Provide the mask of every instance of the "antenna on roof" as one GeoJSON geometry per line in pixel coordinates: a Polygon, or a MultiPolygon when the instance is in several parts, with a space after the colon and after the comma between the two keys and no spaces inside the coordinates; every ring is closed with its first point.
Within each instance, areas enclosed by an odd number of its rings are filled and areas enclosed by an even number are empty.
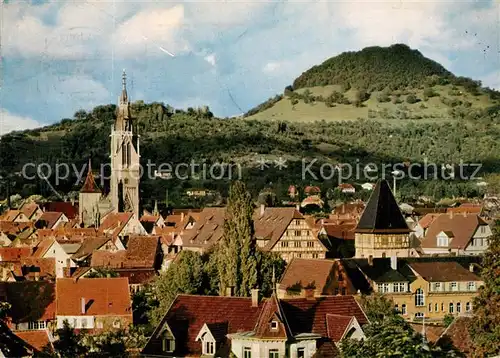
{"type": "Polygon", "coordinates": [[[273,264],[272,275],[272,285],[273,293],[276,293],[276,278],[275,271],[275,267],[273,264]]]}

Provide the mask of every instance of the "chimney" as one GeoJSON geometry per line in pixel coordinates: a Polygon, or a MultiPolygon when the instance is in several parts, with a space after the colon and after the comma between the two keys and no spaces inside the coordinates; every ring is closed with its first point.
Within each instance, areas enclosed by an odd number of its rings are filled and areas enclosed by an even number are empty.
{"type": "Polygon", "coordinates": [[[368,264],[371,266],[373,266],[373,257],[374,256],[370,255],[368,257],[368,264]]]}
{"type": "Polygon", "coordinates": [[[259,290],[257,287],[256,289],[252,289],[251,291],[252,307],[258,307],[259,303],[259,290]]]}
{"type": "Polygon", "coordinates": [[[34,272],[35,280],[35,281],[39,281],[39,273],[40,272],[36,271],[34,272]]]}
{"type": "Polygon", "coordinates": [[[226,289],[226,296],[228,297],[232,297],[234,293],[234,287],[232,286],[228,287],[226,289]]]}
{"type": "Polygon", "coordinates": [[[184,216],[185,216],[184,212],[181,212],[181,224],[184,220],[184,216]]]}
{"type": "Polygon", "coordinates": [[[76,205],[75,204],[75,198],[73,197],[71,197],[70,200],[72,206],[76,205]]]}
{"type": "Polygon", "coordinates": [[[451,209],[449,212],[449,218],[452,219],[453,219],[453,212],[451,209]]]}
{"type": "Polygon", "coordinates": [[[260,207],[260,217],[264,216],[265,210],[265,204],[261,204],[260,207]]]}
{"type": "Polygon", "coordinates": [[[306,288],[304,289],[305,297],[308,300],[313,300],[314,298],[314,290],[316,289],[312,288],[306,288]]]}
{"type": "Polygon", "coordinates": [[[393,270],[397,270],[397,256],[393,255],[393,257],[392,255],[390,259],[391,261],[391,269],[393,270]]]}
{"type": "Polygon", "coordinates": [[[467,212],[465,211],[464,210],[463,215],[466,219],[467,215],[467,212]]]}
{"type": "Polygon", "coordinates": [[[82,297],[81,300],[81,314],[85,314],[86,312],[86,302],[84,297],[82,297]]]}
{"type": "Polygon", "coordinates": [[[474,265],[472,264],[469,265],[469,270],[470,272],[474,272],[474,265]]]}
{"type": "Polygon", "coordinates": [[[296,210],[299,211],[300,211],[300,204],[296,204],[296,210]]]}

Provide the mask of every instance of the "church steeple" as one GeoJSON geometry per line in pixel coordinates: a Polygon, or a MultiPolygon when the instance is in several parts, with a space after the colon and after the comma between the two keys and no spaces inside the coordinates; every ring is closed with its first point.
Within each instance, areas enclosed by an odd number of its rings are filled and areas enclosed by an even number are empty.
{"type": "Polygon", "coordinates": [[[122,90],[119,102],[120,105],[124,104],[128,104],[128,96],[126,86],[126,74],[125,69],[123,69],[122,78],[122,90]]]}

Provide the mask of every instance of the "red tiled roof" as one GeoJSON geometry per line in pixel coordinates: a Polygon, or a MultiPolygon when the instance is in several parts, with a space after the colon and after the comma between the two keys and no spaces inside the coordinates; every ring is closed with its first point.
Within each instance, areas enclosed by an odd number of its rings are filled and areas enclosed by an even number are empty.
{"type": "Polygon", "coordinates": [[[30,219],[37,210],[40,210],[39,206],[35,203],[33,202],[29,202],[31,203],[27,203],[23,204],[21,208],[20,207],[21,212],[22,212],[30,219]]]}
{"type": "Polygon", "coordinates": [[[343,189],[354,189],[353,185],[352,185],[348,183],[342,183],[338,185],[338,188],[343,189]]]}
{"type": "Polygon", "coordinates": [[[306,186],[304,190],[305,194],[309,195],[310,194],[317,194],[321,192],[321,189],[317,186],[306,186]]]}
{"type": "Polygon", "coordinates": [[[256,209],[253,216],[255,229],[255,236],[258,238],[265,238],[269,240],[263,249],[266,250],[271,250],[280,239],[293,219],[301,220],[306,218],[294,207],[266,207],[263,215],[260,214],[260,208],[256,209]]]}
{"type": "Polygon", "coordinates": [[[323,225],[323,227],[329,237],[347,240],[353,240],[355,239],[355,235],[356,223],[350,223],[348,224],[343,224],[339,225],[331,224],[327,224],[323,225]]]}
{"type": "Polygon", "coordinates": [[[56,240],[53,238],[45,238],[38,242],[36,246],[32,255],[34,257],[41,258],[54,243],[56,240]]]}
{"type": "Polygon", "coordinates": [[[23,258],[25,258],[31,255],[32,249],[28,247],[18,247],[20,248],[12,247],[1,247],[0,250],[0,260],[3,261],[19,261],[23,258]]]}
{"type": "Polygon", "coordinates": [[[73,219],[79,216],[79,209],[78,204],[73,204],[70,202],[48,202],[44,204],[43,205],[45,211],[60,212],[64,213],[69,220],[73,219]]]}
{"type": "Polygon", "coordinates": [[[444,230],[445,232],[449,231],[453,233],[453,238],[450,242],[448,248],[457,249],[465,249],[476,231],[479,225],[487,225],[477,214],[454,214],[439,215],[430,225],[425,236],[422,240],[421,245],[422,248],[437,248],[437,235],[444,230]]]}
{"type": "Polygon", "coordinates": [[[4,220],[0,221],[0,232],[2,232],[8,235],[16,235],[28,228],[32,228],[34,227],[34,223],[30,221],[28,222],[19,222],[3,221],[4,220]]]}
{"type": "Polygon", "coordinates": [[[45,278],[54,278],[56,275],[56,262],[55,258],[41,258],[30,257],[21,259],[20,263],[22,266],[23,276],[32,279],[36,277],[45,278]]]}
{"type": "Polygon", "coordinates": [[[111,213],[106,216],[101,224],[99,228],[99,233],[109,234],[113,237],[117,237],[125,227],[132,218],[134,214],[130,212],[125,213],[111,213]]]}
{"type": "Polygon", "coordinates": [[[412,262],[408,263],[409,266],[427,281],[436,282],[444,282],[467,281],[482,281],[479,276],[465,268],[457,262],[412,262]]]}
{"type": "Polygon", "coordinates": [[[86,304],[86,310],[85,315],[92,315],[96,316],[107,315],[131,315],[132,313],[130,296],[127,278],[81,278],[77,280],[69,278],[57,279],[56,288],[57,315],[69,316],[76,315],[82,315],[81,308],[81,302],[84,297],[86,304]]]}
{"type": "Polygon", "coordinates": [[[87,175],[84,183],[80,191],[80,193],[97,193],[101,194],[102,193],[95,181],[95,179],[92,170],[90,160],[89,163],[87,175]]]}
{"type": "Polygon", "coordinates": [[[113,253],[105,251],[95,251],[92,256],[91,263],[92,267],[130,268],[153,268],[156,264],[159,246],[159,237],[147,236],[130,237],[126,250],[121,250],[113,253]]]}
{"type": "MultiPolygon", "coordinates": [[[[445,330],[447,328],[441,325],[431,325],[426,323],[425,326],[425,334],[426,338],[429,342],[434,343],[438,340],[445,330]]],[[[413,330],[418,333],[422,333],[422,323],[409,323],[413,330]]]]}
{"type": "Polygon", "coordinates": [[[37,227],[41,228],[52,229],[57,222],[61,217],[64,214],[61,212],[59,212],[45,211],[37,221],[37,227]]]}
{"type": "Polygon", "coordinates": [[[252,307],[251,298],[214,296],[202,296],[178,295],[172,304],[166,315],[156,329],[144,350],[146,352],[150,349],[154,349],[150,343],[154,343],[163,327],[166,321],[176,339],[176,351],[180,354],[189,354],[195,356],[201,356],[201,343],[194,341],[204,324],[217,323],[227,323],[227,333],[245,332],[252,331],[259,313],[259,307],[252,307]]]}
{"type": "Polygon", "coordinates": [[[313,299],[289,299],[281,300],[282,306],[293,334],[304,333],[315,333],[328,338],[327,323],[326,325],[327,314],[332,314],[346,316],[354,316],[361,326],[368,323],[368,320],[358,303],[353,296],[326,296],[313,299]]]}
{"type": "Polygon", "coordinates": [[[335,342],[339,342],[343,337],[347,329],[353,318],[353,316],[348,316],[326,313],[326,320],[328,336],[330,338],[335,342]]]}
{"type": "Polygon", "coordinates": [[[446,212],[449,213],[451,212],[456,213],[466,213],[477,214],[481,213],[482,207],[481,205],[466,204],[460,205],[462,206],[451,208],[447,208],[446,212]]]}
{"type": "Polygon", "coordinates": [[[287,289],[298,285],[302,288],[313,286],[322,293],[335,264],[335,261],[331,260],[308,259],[298,258],[293,258],[284,273],[280,283],[280,289],[287,289]]]}
{"type": "Polygon", "coordinates": [[[264,339],[288,339],[291,334],[287,321],[282,309],[279,301],[274,294],[270,298],[265,301],[262,308],[253,331],[256,337],[264,339]],[[275,321],[279,324],[277,329],[271,329],[271,321],[275,321]]]}
{"type": "Polygon", "coordinates": [[[440,213],[428,213],[418,221],[418,223],[423,229],[427,229],[431,224],[438,216],[443,215],[440,213]]]}
{"type": "Polygon", "coordinates": [[[41,353],[45,347],[51,347],[51,345],[48,334],[47,330],[34,330],[30,331],[14,331],[13,333],[41,353]]]}
{"type": "Polygon", "coordinates": [[[1,220],[4,221],[13,222],[21,213],[21,211],[20,210],[16,210],[10,209],[2,215],[1,220]]]}
{"type": "Polygon", "coordinates": [[[311,195],[307,197],[301,202],[301,207],[304,207],[308,205],[317,205],[321,207],[322,207],[324,203],[321,199],[319,195],[311,195]]]}
{"type": "Polygon", "coordinates": [[[453,345],[455,347],[467,357],[472,357],[474,349],[473,346],[472,339],[469,332],[469,328],[475,318],[472,316],[458,316],[447,328],[442,335],[437,341],[438,345],[441,340],[447,342],[451,342],[453,345]]]}
{"type": "Polygon", "coordinates": [[[119,276],[128,278],[129,282],[129,285],[138,284],[143,285],[152,281],[157,275],[156,270],[152,268],[127,268],[123,269],[119,268],[120,269],[115,269],[119,276]]]}

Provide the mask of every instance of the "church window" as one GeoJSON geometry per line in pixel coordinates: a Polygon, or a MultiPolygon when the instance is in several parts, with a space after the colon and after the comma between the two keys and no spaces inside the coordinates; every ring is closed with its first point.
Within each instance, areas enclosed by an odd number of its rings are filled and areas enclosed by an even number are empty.
{"type": "Polygon", "coordinates": [[[424,297],[424,293],[422,289],[420,288],[416,290],[415,295],[415,306],[420,307],[425,305],[424,297]]]}

